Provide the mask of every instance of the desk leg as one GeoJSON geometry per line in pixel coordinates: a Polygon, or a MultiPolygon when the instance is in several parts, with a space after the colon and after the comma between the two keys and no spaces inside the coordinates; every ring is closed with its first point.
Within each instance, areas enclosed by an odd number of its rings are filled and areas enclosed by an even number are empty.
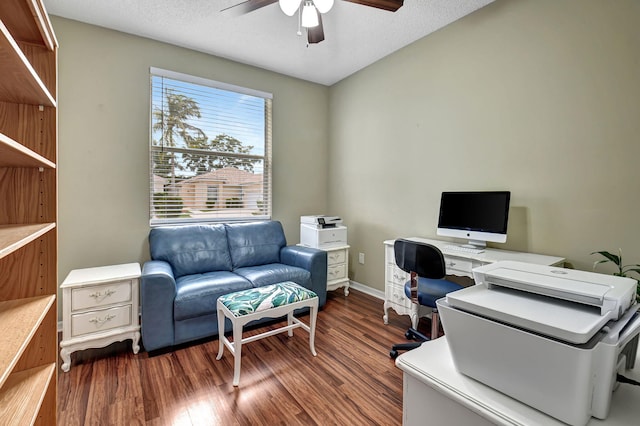
{"type": "Polygon", "coordinates": [[[388,306],[388,302],[386,299],[383,306],[383,312],[384,310],[383,317],[383,322],[386,326],[388,323],[388,311],[390,307],[388,306]]]}

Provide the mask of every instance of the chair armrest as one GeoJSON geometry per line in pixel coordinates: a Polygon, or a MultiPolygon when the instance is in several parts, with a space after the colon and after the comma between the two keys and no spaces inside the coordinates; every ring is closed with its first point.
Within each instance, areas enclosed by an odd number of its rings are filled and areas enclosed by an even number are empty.
{"type": "Polygon", "coordinates": [[[324,306],[326,301],[327,285],[327,253],[323,250],[301,246],[292,246],[282,247],[280,257],[282,263],[287,265],[299,267],[308,270],[311,274],[311,286],[310,290],[314,291],[319,297],[319,307],[324,306]]]}
{"type": "Polygon", "coordinates": [[[144,263],[140,282],[141,314],[141,331],[143,344],[146,350],[149,351],[174,345],[174,330],[173,309],[176,292],[176,285],[171,266],[165,261],[152,260],[144,263]]]}

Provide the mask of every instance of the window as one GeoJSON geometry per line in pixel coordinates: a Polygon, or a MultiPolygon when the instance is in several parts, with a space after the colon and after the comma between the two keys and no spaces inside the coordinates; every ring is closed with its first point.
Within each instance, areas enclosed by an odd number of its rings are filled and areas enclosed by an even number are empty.
{"type": "Polygon", "coordinates": [[[271,120],[272,94],[151,67],[150,214],[150,225],[183,222],[222,222],[270,219],[272,210],[271,193],[271,120]]]}

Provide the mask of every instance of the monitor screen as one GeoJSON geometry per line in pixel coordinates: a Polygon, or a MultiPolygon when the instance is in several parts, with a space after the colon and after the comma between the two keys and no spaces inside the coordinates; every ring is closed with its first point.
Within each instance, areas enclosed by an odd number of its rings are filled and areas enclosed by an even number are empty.
{"type": "Polygon", "coordinates": [[[470,244],[476,246],[485,246],[487,241],[496,242],[506,242],[510,195],[510,191],[477,191],[473,192],[442,192],[437,233],[440,235],[468,239],[470,244]]]}

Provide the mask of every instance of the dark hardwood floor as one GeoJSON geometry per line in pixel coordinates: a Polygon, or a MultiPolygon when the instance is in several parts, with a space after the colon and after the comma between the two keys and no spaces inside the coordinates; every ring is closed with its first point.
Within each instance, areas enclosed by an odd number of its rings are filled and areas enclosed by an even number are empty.
{"type": "MultiPolygon", "coordinates": [[[[137,355],[132,354],[130,341],[112,344],[106,348],[82,351],[73,353],[70,372],[58,372],[58,424],[63,425],[321,425],[400,425],[402,421],[402,374],[388,355],[391,344],[404,341],[404,331],[410,324],[408,316],[399,316],[390,310],[389,326],[382,323],[382,301],[353,289],[347,298],[341,290],[328,293],[328,302],[318,315],[316,338],[317,358],[310,355],[308,333],[297,329],[291,339],[284,333],[243,345],[240,387],[232,387],[233,357],[227,350],[220,361],[216,361],[218,343],[216,339],[176,348],[172,351],[152,356],[142,351],[137,355]]],[[[279,325],[273,324],[245,332],[245,337],[279,325]]]]}

